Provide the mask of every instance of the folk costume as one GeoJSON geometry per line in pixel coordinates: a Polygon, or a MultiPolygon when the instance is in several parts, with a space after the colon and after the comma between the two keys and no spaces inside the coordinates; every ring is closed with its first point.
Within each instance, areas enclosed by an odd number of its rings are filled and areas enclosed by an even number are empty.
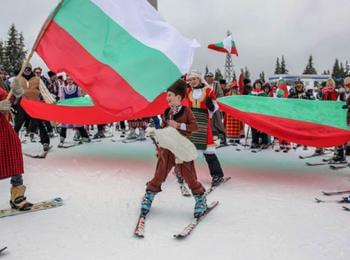
{"type": "Polygon", "coordinates": [[[209,168],[210,174],[212,177],[212,185],[215,186],[220,184],[223,180],[224,174],[219,161],[215,153],[216,148],[216,144],[214,142],[211,124],[211,119],[213,115],[219,108],[216,102],[216,97],[214,91],[207,85],[202,76],[199,72],[193,71],[188,75],[188,78],[197,78],[200,80],[200,84],[194,87],[187,88],[188,107],[190,107],[197,121],[198,126],[198,130],[192,133],[189,139],[196,145],[197,149],[202,150],[209,168]]]}
{"type": "MultiPolygon", "coordinates": [[[[0,169],[0,180],[11,177],[11,197],[10,204],[12,208],[22,210],[28,210],[34,205],[26,201],[26,197],[24,195],[26,188],[23,184],[22,174],[24,173],[23,158],[20,139],[8,121],[6,116],[9,112],[11,103],[5,100],[8,94],[2,86],[0,81],[0,162],[1,160],[0,169]]],[[[13,88],[12,92],[16,98],[22,96],[23,92],[16,79],[17,86],[13,88]]]]}
{"type": "MultiPolygon", "coordinates": [[[[198,217],[207,209],[205,194],[205,189],[201,183],[197,180],[197,176],[194,164],[194,161],[184,162],[178,163],[172,151],[159,147],[157,149],[157,155],[158,159],[154,177],[146,184],[146,192],[143,199],[141,207],[141,215],[146,216],[150,210],[152,202],[156,194],[161,191],[161,186],[167,177],[172,168],[176,165],[180,172],[182,177],[187,183],[193,194],[196,202],[194,212],[194,217],[198,217]]],[[[175,107],[168,107],[162,116],[162,128],[169,127],[169,120],[173,120],[178,123],[176,128],[181,135],[188,137],[192,132],[198,129],[195,117],[193,115],[191,110],[184,106],[180,105],[175,107]]],[[[186,83],[182,80],[178,80],[169,87],[167,91],[179,95],[183,98],[185,97],[186,83]]]]}

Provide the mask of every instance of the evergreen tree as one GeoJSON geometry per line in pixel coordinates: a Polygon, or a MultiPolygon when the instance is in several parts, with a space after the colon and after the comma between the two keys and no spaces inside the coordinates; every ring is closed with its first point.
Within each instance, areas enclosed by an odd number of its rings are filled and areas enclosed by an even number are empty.
{"type": "Polygon", "coordinates": [[[303,73],[304,74],[317,74],[317,72],[313,65],[313,58],[311,54],[309,57],[308,64],[307,64],[305,69],[303,73]]]}
{"type": "Polygon", "coordinates": [[[265,74],[263,70],[259,75],[259,79],[264,83],[265,83],[265,74]]]}
{"type": "Polygon", "coordinates": [[[336,58],[333,68],[332,73],[332,77],[336,77],[337,78],[341,77],[341,69],[339,64],[339,60],[337,59],[336,58]]]}
{"type": "Polygon", "coordinates": [[[244,79],[250,79],[250,73],[247,67],[245,67],[244,74],[244,79]]]}
{"type": "Polygon", "coordinates": [[[350,74],[350,66],[348,60],[346,60],[345,65],[345,74],[348,75],[350,74]]]}
{"type": "Polygon", "coordinates": [[[275,70],[274,74],[281,74],[281,68],[279,60],[279,58],[277,57],[275,70]]]}
{"type": "Polygon", "coordinates": [[[3,65],[3,58],[4,50],[3,43],[4,42],[0,41],[0,65],[3,65]]]}
{"type": "Polygon", "coordinates": [[[207,75],[209,72],[208,64],[207,66],[206,64],[205,70],[205,74],[203,75],[207,75]]]}
{"type": "Polygon", "coordinates": [[[342,78],[345,78],[346,74],[346,72],[343,64],[341,61],[340,66],[340,73],[342,78]]]}
{"type": "Polygon", "coordinates": [[[223,79],[223,76],[219,68],[218,67],[215,71],[215,78],[213,78],[217,81],[220,81],[218,80],[223,79]]]}
{"type": "Polygon", "coordinates": [[[6,42],[5,41],[4,52],[4,65],[5,69],[10,75],[14,75],[21,67],[21,65],[25,57],[26,53],[24,49],[24,39],[22,33],[18,34],[14,24],[12,24],[9,29],[8,34],[8,38],[6,42]]]}
{"type": "Polygon", "coordinates": [[[288,71],[286,67],[286,63],[283,55],[282,54],[281,65],[281,74],[288,74],[288,71]]]}

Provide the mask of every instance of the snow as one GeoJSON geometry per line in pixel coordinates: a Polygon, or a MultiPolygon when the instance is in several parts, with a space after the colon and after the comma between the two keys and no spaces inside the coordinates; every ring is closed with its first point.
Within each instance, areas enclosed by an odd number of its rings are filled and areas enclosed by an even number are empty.
{"type": "MultiPolygon", "coordinates": [[[[320,158],[300,160],[297,155],[311,155],[312,151],[293,150],[286,154],[269,150],[254,154],[247,150],[237,151],[231,146],[218,149],[218,155],[226,175],[233,178],[208,196],[208,201],[219,200],[220,205],[205,218],[187,239],[179,241],[173,238],[173,234],[182,230],[192,219],[194,199],[182,197],[174,176],[170,174],[161,192],[156,197],[146,223],[145,239],[136,239],[133,235],[146,182],[152,177],[156,162],[154,147],[150,141],[128,144],[113,142],[109,139],[68,149],[57,149],[57,138],[52,140],[54,147],[45,160],[25,158],[25,184],[27,188],[27,196],[30,201],[40,201],[60,196],[64,199],[64,207],[0,219],[0,245],[8,246],[7,252],[0,256],[1,260],[20,259],[48,260],[53,259],[159,259],[299,259],[350,259],[350,249],[348,242],[350,213],[342,210],[341,205],[334,203],[316,204],[314,197],[324,198],[319,191],[349,189],[349,169],[331,171],[327,166],[307,167],[304,161],[319,162],[320,158]]],[[[202,155],[196,163],[199,178],[207,188],[210,182],[208,170],[202,155]]],[[[10,180],[2,180],[0,184],[0,208],[8,208],[10,180]]],[[[23,151],[37,153],[41,148],[38,143],[23,144],[23,151]]],[[[337,196],[324,199],[336,199],[342,196],[337,196]]]]}

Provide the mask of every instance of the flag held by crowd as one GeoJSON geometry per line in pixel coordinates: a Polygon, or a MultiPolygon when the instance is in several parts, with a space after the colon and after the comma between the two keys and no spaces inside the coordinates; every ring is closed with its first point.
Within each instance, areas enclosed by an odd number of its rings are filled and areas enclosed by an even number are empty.
{"type": "Polygon", "coordinates": [[[347,124],[347,111],[341,108],[346,103],[337,101],[318,101],[299,99],[293,99],[263,98],[252,96],[237,96],[225,97],[218,99],[221,109],[254,128],[281,139],[299,144],[317,147],[328,147],[341,145],[350,140],[350,129],[347,124]]]}

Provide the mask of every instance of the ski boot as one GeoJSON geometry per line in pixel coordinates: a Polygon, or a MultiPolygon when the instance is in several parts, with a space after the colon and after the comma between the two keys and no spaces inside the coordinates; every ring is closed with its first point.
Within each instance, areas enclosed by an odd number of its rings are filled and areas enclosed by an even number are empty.
{"type": "Polygon", "coordinates": [[[43,146],[43,150],[44,152],[48,152],[50,148],[50,147],[48,143],[44,143],[43,146]]]}
{"type": "Polygon", "coordinates": [[[64,144],[65,138],[61,136],[60,138],[60,142],[57,147],[60,148],[64,147],[64,144]]]}
{"type": "Polygon", "coordinates": [[[194,195],[195,200],[194,215],[195,218],[199,218],[204,214],[207,209],[206,197],[203,193],[202,195],[194,195]]]}
{"type": "Polygon", "coordinates": [[[139,134],[136,139],[139,141],[145,141],[146,139],[145,134],[145,130],[143,128],[139,128],[139,134]]]}
{"type": "Polygon", "coordinates": [[[80,131],[76,131],[73,138],[73,141],[79,142],[81,137],[80,133],[78,132],[80,131]]]}
{"type": "Polygon", "coordinates": [[[337,202],[342,203],[350,203],[350,196],[348,197],[344,197],[339,201],[337,202]]]}
{"type": "Polygon", "coordinates": [[[224,180],[224,178],[222,177],[217,176],[213,177],[211,184],[212,187],[219,186],[224,180]]]}
{"type": "Polygon", "coordinates": [[[136,139],[137,137],[136,133],[134,128],[130,128],[130,132],[126,138],[128,140],[136,139]]]}
{"type": "Polygon", "coordinates": [[[22,185],[18,185],[20,186],[12,186],[11,191],[11,197],[10,204],[11,208],[16,209],[22,211],[30,210],[33,205],[32,203],[28,202],[27,201],[25,196],[24,195],[26,188],[26,186],[22,185]]]}
{"type": "Polygon", "coordinates": [[[343,164],[347,163],[346,156],[345,158],[345,153],[343,147],[340,147],[336,148],[336,149],[335,153],[333,157],[329,162],[331,164],[343,164]]]}
{"type": "Polygon", "coordinates": [[[96,139],[105,138],[105,136],[103,132],[102,131],[98,131],[93,137],[93,139],[96,139]]]}
{"type": "Polygon", "coordinates": [[[145,217],[149,212],[154,198],[156,194],[156,193],[150,191],[146,191],[146,192],[143,198],[141,205],[141,215],[145,217]]]}
{"type": "Polygon", "coordinates": [[[321,155],[325,153],[323,148],[316,148],[313,155],[321,155]]]}

